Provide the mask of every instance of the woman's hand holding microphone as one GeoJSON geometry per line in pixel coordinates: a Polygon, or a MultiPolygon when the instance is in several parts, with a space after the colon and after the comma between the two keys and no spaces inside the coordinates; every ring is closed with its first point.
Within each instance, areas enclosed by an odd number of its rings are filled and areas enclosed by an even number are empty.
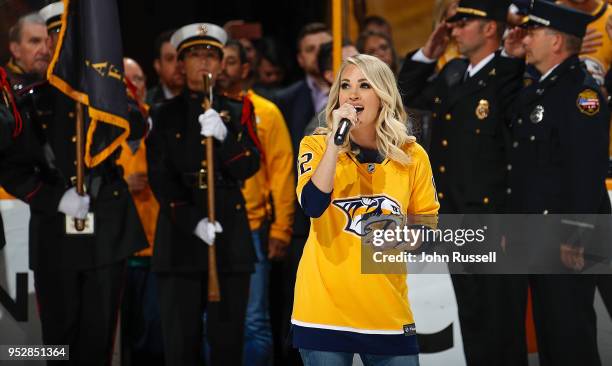
{"type": "Polygon", "coordinates": [[[328,142],[328,149],[331,144],[339,151],[340,148],[348,143],[348,136],[352,127],[356,126],[359,122],[356,109],[352,104],[345,103],[341,106],[332,112],[332,133],[328,142]]]}
{"type": "Polygon", "coordinates": [[[325,193],[330,193],[333,189],[335,171],[336,167],[337,159],[342,147],[347,145],[349,140],[348,135],[352,127],[359,123],[357,116],[357,111],[353,105],[346,103],[332,112],[332,132],[328,138],[327,143],[327,147],[323,156],[316,170],[311,178],[314,185],[321,191],[325,193]],[[345,137],[343,143],[338,146],[335,142],[337,133],[340,128],[344,128],[345,137]],[[342,119],[346,119],[351,123],[342,127],[342,119]]]}

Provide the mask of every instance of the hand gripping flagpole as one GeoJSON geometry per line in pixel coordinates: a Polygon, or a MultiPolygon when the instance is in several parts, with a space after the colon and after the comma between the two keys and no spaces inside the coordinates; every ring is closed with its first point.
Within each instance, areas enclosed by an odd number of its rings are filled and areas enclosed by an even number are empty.
{"type": "MultiPolygon", "coordinates": [[[[214,171],[213,138],[209,135],[206,139],[206,161],[207,183],[208,221],[214,225],[216,221],[215,214],[215,208],[214,171]]],[[[213,242],[208,248],[208,301],[213,302],[218,302],[221,300],[216,259],[216,250],[213,242]]],[[[212,84],[212,74],[206,73],[204,76],[204,91],[205,95],[202,106],[205,111],[211,108],[213,99],[212,84]]]]}

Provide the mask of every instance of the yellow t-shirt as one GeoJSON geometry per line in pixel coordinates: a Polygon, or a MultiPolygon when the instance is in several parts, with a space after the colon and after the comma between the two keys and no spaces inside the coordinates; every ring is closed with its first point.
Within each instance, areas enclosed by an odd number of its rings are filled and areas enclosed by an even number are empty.
{"type": "MultiPolygon", "coordinates": [[[[299,348],[333,351],[399,354],[412,354],[418,352],[414,331],[414,320],[409,301],[405,274],[361,274],[361,227],[358,223],[362,215],[378,209],[386,213],[424,215],[437,214],[439,208],[429,159],[423,148],[415,142],[404,147],[412,161],[406,166],[387,159],[379,164],[359,163],[353,154],[344,154],[338,157],[331,202],[320,217],[311,219],[310,231],[298,268],[292,317],[294,345],[299,348]],[[385,342],[379,343],[380,336],[385,336],[385,342]]],[[[326,135],[306,136],[301,142],[297,169],[298,173],[297,196],[302,205],[302,192],[316,169],[326,149],[326,135]]]]}

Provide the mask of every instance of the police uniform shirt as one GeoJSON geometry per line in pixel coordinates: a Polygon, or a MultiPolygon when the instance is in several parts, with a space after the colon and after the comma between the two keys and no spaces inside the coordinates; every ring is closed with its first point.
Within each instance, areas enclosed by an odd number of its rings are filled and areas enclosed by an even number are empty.
{"type": "Polygon", "coordinates": [[[469,61],[463,58],[455,59],[447,63],[438,75],[434,77],[435,63],[427,63],[413,60],[414,52],[408,55],[400,72],[398,83],[405,105],[410,108],[432,111],[431,140],[429,151],[441,206],[441,212],[452,213],[502,212],[507,200],[507,156],[509,109],[513,99],[522,86],[522,76],[525,68],[524,61],[502,56],[501,51],[497,51],[491,60],[484,65],[475,65],[473,73],[468,75],[469,61]]]}
{"type": "Polygon", "coordinates": [[[577,56],[572,56],[557,66],[540,80],[525,89],[517,100],[512,121],[511,164],[510,184],[512,192],[511,199],[513,211],[524,213],[604,213],[609,205],[605,183],[608,159],[609,111],[597,84],[584,68],[577,56]]]}

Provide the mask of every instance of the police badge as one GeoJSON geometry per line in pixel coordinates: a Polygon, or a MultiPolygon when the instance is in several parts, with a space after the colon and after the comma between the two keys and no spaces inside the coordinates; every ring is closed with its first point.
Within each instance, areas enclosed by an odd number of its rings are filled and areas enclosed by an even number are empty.
{"type": "Polygon", "coordinates": [[[536,124],[540,123],[543,119],[544,115],[544,109],[541,105],[537,105],[531,113],[530,115],[530,119],[532,123],[536,124]]]}
{"type": "Polygon", "coordinates": [[[489,103],[486,99],[481,99],[476,109],[475,113],[477,117],[479,120],[483,120],[488,117],[489,113],[489,103]]]}

